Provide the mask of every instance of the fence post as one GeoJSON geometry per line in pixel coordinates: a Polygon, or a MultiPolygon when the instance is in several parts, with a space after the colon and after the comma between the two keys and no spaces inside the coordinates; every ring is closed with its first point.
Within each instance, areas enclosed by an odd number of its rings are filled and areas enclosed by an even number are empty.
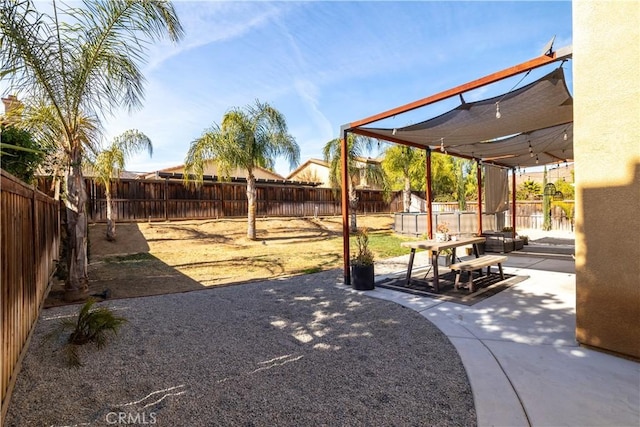
{"type": "Polygon", "coordinates": [[[169,178],[167,177],[165,178],[164,187],[164,217],[165,221],[168,221],[169,217],[168,210],[169,212],[168,205],[168,189],[169,187],[168,182],[169,178]]]}
{"type": "Polygon", "coordinates": [[[27,292],[27,296],[29,309],[29,315],[26,320],[35,319],[37,316],[38,307],[34,304],[34,300],[32,298],[37,292],[37,281],[40,275],[41,267],[36,252],[40,250],[38,240],[40,231],[38,230],[37,211],[37,192],[35,186],[30,186],[30,190],[32,191],[32,216],[31,220],[32,224],[32,243],[31,247],[33,268],[31,270],[32,279],[29,283],[29,286],[34,288],[27,292]]]}

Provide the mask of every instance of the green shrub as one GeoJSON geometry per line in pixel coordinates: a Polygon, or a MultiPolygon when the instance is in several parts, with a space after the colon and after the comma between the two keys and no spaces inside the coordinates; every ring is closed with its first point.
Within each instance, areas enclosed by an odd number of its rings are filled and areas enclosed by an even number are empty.
{"type": "Polygon", "coordinates": [[[49,339],[54,336],[58,336],[66,331],[71,330],[64,347],[69,365],[77,367],[82,365],[78,352],[79,346],[94,342],[99,349],[106,345],[107,339],[109,333],[116,335],[119,329],[127,320],[122,317],[115,316],[109,308],[105,307],[92,308],[96,301],[90,298],[81,308],[76,319],[63,319],[55,330],[45,338],[49,339]]]}

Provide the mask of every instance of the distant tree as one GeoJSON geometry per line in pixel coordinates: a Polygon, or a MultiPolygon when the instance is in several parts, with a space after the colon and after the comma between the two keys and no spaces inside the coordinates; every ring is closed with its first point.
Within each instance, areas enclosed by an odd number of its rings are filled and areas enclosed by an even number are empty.
{"type": "Polygon", "coordinates": [[[425,157],[424,152],[411,147],[399,145],[391,145],[385,150],[382,166],[389,182],[390,189],[393,191],[402,190],[403,198],[403,211],[408,213],[411,203],[411,193],[412,189],[424,189],[425,175],[425,157]]]}
{"type": "Polygon", "coordinates": [[[516,200],[534,200],[538,198],[542,193],[542,186],[537,182],[530,180],[522,182],[516,191],[516,200]]]}
{"type": "Polygon", "coordinates": [[[109,241],[114,241],[116,237],[116,225],[113,216],[111,185],[112,178],[119,179],[121,173],[124,169],[126,161],[134,154],[144,150],[148,151],[151,157],[153,150],[151,140],[143,133],[136,130],[129,130],[114,139],[111,145],[105,149],[97,153],[97,155],[89,160],[90,163],[96,173],[99,180],[104,186],[107,205],[107,220],[106,239],[109,241]]]}
{"type": "Polygon", "coordinates": [[[448,202],[456,200],[457,182],[453,157],[442,153],[434,152],[432,155],[432,188],[433,200],[437,202],[448,202]]]}
{"type": "Polygon", "coordinates": [[[562,210],[565,216],[571,225],[571,231],[573,231],[574,220],[575,210],[575,204],[570,202],[564,201],[552,201],[552,206],[556,206],[562,210]]]}
{"type": "Polygon", "coordinates": [[[182,28],[171,3],[167,1],[114,1],[84,0],[82,8],[73,7],[64,2],[52,2],[51,14],[38,12],[33,0],[15,1],[3,1],[0,10],[0,76],[7,81],[10,91],[27,100],[23,113],[23,123],[40,143],[54,147],[63,155],[67,235],[66,257],[68,273],[65,285],[65,300],[72,301],[86,299],[88,295],[86,194],[82,168],[87,149],[99,143],[102,120],[116,109],[123,107],[131,109],[140,106],[144,95],[144,78],[139,66],[146,61],[146,52],[150,43],[166,36],[173,41],[180,40],[182,28]],[[59,16],[72,17],[72,22],[60,21],[59,16]]]}
{"type": "Polygon", "coordinates": [[[293,136],[289,135],[284,115],[267,103],[257,101],[243,109],[235,108],[224,114],[221,127],[216,124],[191,143],[185,162],[185,184],[194,178],[197,186],[203,182],[205,161],[211,160],[217,165],[223,177],[229,178],[235,168],[246,170],[247,183],[248,215],[247,238],[256,240],[256,179],[254,173],[256,167],[273,169],[276,157],[283,156],[289,160],[291,168],[299,163],[299,148],[293,136]]]}
{"type": "MultiPolygon", "coordinates": [[[[363,161],[365,153],[369,151],[373,148],[373,139],[348,132],[347,143],[347,173],[349,178],[348,189],[349,207],[351,214],[351,222],[350,227],[351,231],[357,231],[357,226],[356,211],[358,203],[356,188],[360,180],[365,180],[368,184],[381,186],[387,189],[387,178],[381,165],[377,163],[371,163],[363,161]]],[[[326,143],[323,149],[324,160],[330,164],[330,180],[331,184],[334,189],[341,189],[342,181],[342,170],[341,139],[337,138],[326,143]]]]}
{"type": "Polygon", "coordinates": [[[477,179],[476,175],[472,173],[474,162],[466,159],[458,158],[452,158],[456,190],[453,198],[458,202],[458,208],[462,211],[466,210],[466,203],[468,199],[477,198],[477,179]]]}
{"type": "Polygon", "coordinates": [[[575,189],[573,185],[561,179],[558,179],[554,184],[557,190],[563,193],[563,198],[566,200],[574,200],[575,198],[575,189]]]}
{"type": "Polygon", "coordinates": [[[46,153],[41,148],[33,139],[30,133],[24,130],[11,126],[0,125],[0,156],[2,169],[12,174],[28,184],[33,182],[35,172],[45,159],[46,153]]]}

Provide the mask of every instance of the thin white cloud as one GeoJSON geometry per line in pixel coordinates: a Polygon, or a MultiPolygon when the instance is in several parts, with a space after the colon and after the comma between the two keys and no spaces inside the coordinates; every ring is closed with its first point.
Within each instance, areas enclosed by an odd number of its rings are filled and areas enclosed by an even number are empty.
{"type": "Polygon", "coordinates": [[[177,44],[164,41],[151,47],[147,71],[152,71],[156,69],[169,59],[198,48],[214,43],[220,42],[241,36],[255,29],[265,25],[289,9],[291,5],[274,3],[248,2],[203,1],[197,2],[191,1],[187,2],[175,2],[176,11],[185,31],[185,38],[177,44]]]}

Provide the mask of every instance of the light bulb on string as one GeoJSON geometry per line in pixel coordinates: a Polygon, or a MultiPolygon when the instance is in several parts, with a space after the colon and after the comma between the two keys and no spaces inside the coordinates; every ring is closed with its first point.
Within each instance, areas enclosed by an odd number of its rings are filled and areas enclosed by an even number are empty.
{"type": "Polygon", "coordinates": [[[566,130],[564,131],[563,140],[566,141],[567,141],[568,137],[566,130]]]}
{"type": "Polygon", "coordinates": [[[539,164],[539,159],[537,155],[536,156],[536,164],[539,164]]]}
{"type": "Polygon", "coordinates": [[[501,114],[499,106],[499,102],[496,102],[496,113],[495,115],[497,119],[500,119],[501,118],[501,114]]]}
{"type": "Polygon", "coordinates": [[[443,142],[443,138],[441,138],[441,142],[440,149],[441,152],[445,152],[444,144],[443,142]]]}

